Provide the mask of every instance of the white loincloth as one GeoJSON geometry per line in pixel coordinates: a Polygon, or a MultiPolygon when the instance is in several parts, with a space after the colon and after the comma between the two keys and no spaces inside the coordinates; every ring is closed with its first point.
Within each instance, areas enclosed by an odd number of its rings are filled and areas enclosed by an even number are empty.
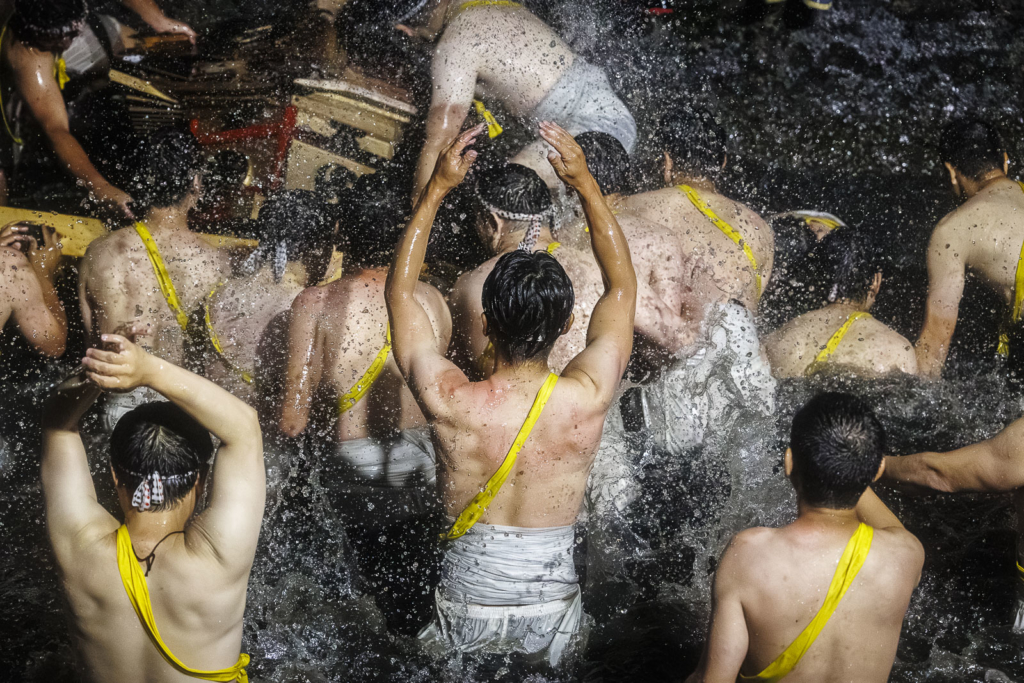
{"type": "Polygon", "coordinates": [[[770,416],[775,412],[776,382],[762,353],[753,314],[741,305],[728,303],[710,305],[706,308],[696,353],[678,360],[657,379],[644,389],[648,405],[652,412],[652,428],[655,444],[669,453],[680,454],[703,443],[706,433],[717,433],[730,427],[744,414],[770,416]]]}
{"type": "Polygon", "coordinates": [[[1014,633],[1024,633],[1024,595],[1022,595],[1019,588],[1016,599],[1016,611],[1013,629],[1014,633]]]}
{"type": "Polygon", "coordinates": [[[166,400],[161,394],[147,387],[139,387],[127,393],[109,393],[105,394],[102,406],[102,425],[104,430],[108,435],[112,433],[118,421],[126,414],[138,406],[151,402],[166,400]]]}
{"type": "MultiPolygon", "coordinates": [[[[110,59],[101,41],[89,24],[85,22],[81,31],[66,50],[61,55],[65,62],[68,76],[73,77],[100,70],[110,66],[110,59]]],[[[103,14],[96,15],[115,54],[119,54],[125,50],[121,33],[122,25],[118,20],[111,16],[103,14]]]]}
{"type": "Polygon", "coordinates": [[[534,121],[552,121],[563,127],[572,135],[593,131],[598,131],[610,134],[619,140],[628,152],[632,152],[637,138],[636,123],[630,111],[613,90],[603,70],[576,56],[572,64],[529,116],[534,121]]]}
{"type": "Polygon", "coordinates": [[[574,527],[528,528],[478,524],[450,545],[442,564],[441,580],[436,592],[435,619],[418,634],[424,644],[457,649],[462,652],[525,653],[556,667],[579,630],[584,618],[578,581],[573,562],[574,527]]]}

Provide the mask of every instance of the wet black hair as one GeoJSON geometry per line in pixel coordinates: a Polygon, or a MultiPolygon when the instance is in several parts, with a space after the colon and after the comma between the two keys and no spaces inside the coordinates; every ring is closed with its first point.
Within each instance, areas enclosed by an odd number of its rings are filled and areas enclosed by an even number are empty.
{"type": "Polygon", "coordinates": [[[193,191],[196,177],[202,172],[203,160],[199,144],[190,132],[175,127],[165,127],[158,130],[144,143],[143,166],[136,181],[137,187],[132,194],[144,207],[166,208],[177,204],[193,191]]]}
{"type": "Polygon", "coordinates": [[[14,13],[9,20],[9,27],[18,40],[35,49],[48,49],[52,43],[77,36],[86,17],[87,9],[84,0],[16,0],[14,13]]]}
{"type": "Polygon", "coordinates": [[[501,256],[484,282],[482,293],[482,305],[488,324],[488,331],[494,342],[513,363],[523,362],[550,350],[570,319],[575,301],[573,286],[567,274],[557,260],[545,251],[531,253],[518,249],[501,256]]]}
{"type": "Polygon", "coordinates": [[[507,163],[480,170],[476,174],[476,195],[486,207],[492,207],[508,214],[536,215],[551,211],[552,205],[551,194],[544,182],[534,170],[519,164],[507,163]]]}
{"type": "MultiPolygon", "coordinates": [[[[314,249],[332,246],[336,210],[323,202],[312,190],[285,190],[270,196],[260,210],[255,226],[260,244],[243,265],[243,272],[252,273],[269,260],[273,261],[275,280],[280,281],[288,260],[296,260],[314,249]]],[[[308,273],[309,282],[319,282],[323,277],[323,273],[308,273]]]]}
{"type": "Polygon", "coordinates": [[[798,411],[793,420],[790,443],[793,460],[793,476],[800,495],[810,505],[835,509],[849,509],[855,507],[860,497],[874,479],[882,462],[886,446],[884,429],[872,410],[860,399],[850,394],[830,392],[814,397],[798,411]]]}
{"type": "Polygon", "coordinates": [[[1006,148],[998,131],[991,124],[976,117],[957,117],[946,124],[942,131],[939,142],[939,152],[941,161],[949,164],[969,178],[975,179],[989,171],[1002,168],[1004,160],[1003,156],[1006,148]]]}
{"type": "Polygon", "coordinates": [[[724,130],[716,121],[709,111],[702,109],[691,110],[679,108],[664,115],[659,122],[658,131],[662,147],[670,155],[675,169],[697,173],[709,177],[713,177],[720,173],[726,158],[726,135],[724,130]]]}
{"type": "Polygon", "coordinates": [[[341,10],[337,22],[339,39],[350,59],[361,66],[370,68],[384,64],[393,67],[406,59],[411,40],[394,27],[398,24],[408,21],[425,8],[427,3],[423,0],[349,0],[341,10]]]}
{"type": "Polygon", "coordinates": [[[824,280],[821,284],[829,302],[845,299],[853,301],[861,301],[866,298],[870,290],[874,276],[881,271],[881,259],[873,239],[868,232],[844,227],[829,232],[821,241],[816,250],[824,280]]]}
{"type": "Polygon", "coordinates": [[[620,141],[609,133],[593,131],[579,134],[574,138],[584,152],[588,168],[597,182],[602,194],[606,195],[625,192],[629,189],[631,170],[629,155],[620,141]]]}
{"type": "Polygon", "coordinates": [[[389,266],[393,259],[395,248],[405,226],[404,209],[400,198],[384,194],[367,192],[362,184],[340,196],[339,212],[338,245],[344,251],[347,264],[370,268],[389,266]]]}
{"type": "Polygon", "coordinates": [[[110,441],[110,462],[119,484],[132,494],[145,478],[158,472],[163,479],[164,502],[152,505],[151,510],[159,511],[173,508],[195,485],[200,473],[212,457],[213,445],[209,432],[183,410],[172,403],[161,401],[143,404],[121,417],[114,429],[110,441]]]}

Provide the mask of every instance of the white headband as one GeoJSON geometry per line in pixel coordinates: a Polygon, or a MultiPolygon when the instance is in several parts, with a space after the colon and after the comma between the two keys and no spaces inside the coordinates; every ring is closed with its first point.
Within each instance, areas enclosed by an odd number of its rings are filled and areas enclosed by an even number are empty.
{"type": "Polygon", "coordinates": [[[504,210],[494,206],[481,199],[481,201],[487,210],[506,220],[519,221],[529,221],[530,225],[522,241],[517,248],[528,252],[532,252],[540,233],[542,221],[554,213],[554,206],[550,207],[541,212],[536,214],[518,213],[504,210]]]}
{"type": "Polygon", "coordinates": [[[197,471],[190,471],[185,473],[163,477],[157,472],[146,475],[140,475],[129,473],[135,476],[141,476],[142,480],[134,492],[132,499],[132,506],[140,512],[145,512],[153,506],[158,506],[164,502],[164,482],[175,483],[180,479],[185,479],[194,476],[197,471]]]}

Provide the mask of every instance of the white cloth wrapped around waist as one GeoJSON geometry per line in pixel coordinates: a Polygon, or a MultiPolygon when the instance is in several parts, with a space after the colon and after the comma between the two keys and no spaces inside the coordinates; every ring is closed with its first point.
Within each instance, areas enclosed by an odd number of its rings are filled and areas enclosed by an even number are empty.
{"type": "MultiPolygon", "coordinates": [[[[90,24],[86,23],[79,34],[61,56],[65,60],[66,72],[71,77],[79,76],[83,74],[103,69],[110,66],[110,59],[101,41],[90,24]]],[[[118,55],[124,51],[124,45],[121,33],[122,25],[117,19],[112,16],[100,13],[97,17],[114,54],[118,55]]]]}
{"type": "Polygon", "coordinates": [[[602,69],[587,62],[577,55],[574,61],[530,115],[531,119],[538,121],[547,120],[557,123],[574,136],[584,132],[597,131],[613,135],[630,153],[636,144],[637,133],[635,120],[627,107],[612,89],[607,77],[602,69]]]}
{"type": "Polygon", "coordinates": [[[398,488],[433,486],[436,480],[434,451],[428,426],[404,430],[393,439],[383,440],[372,438],[353,439],[335,443],[333,449],[333,465],[341,468],[343,476],[351,482],[398,488]]]}
{"type": "Polygon", "coordinates": [[[104,430],[108,433],[112,433],[118,421],[126,414],[132,410],[146,403],[166,400],[161,394],[147,387],[138,387],[132,391],[123,393],[106,393],[102,405],[102,422],[104,430]]]}
{"type": "Polygon", "coordinates": [[[439,590],[446,599],[458,602],[495,606],[532,605],[571,597],[578,589],[578,580],[573,562],[574,526],[529,528],[482,524],[478,523],[450,545],[442,563],[439,590]]]}

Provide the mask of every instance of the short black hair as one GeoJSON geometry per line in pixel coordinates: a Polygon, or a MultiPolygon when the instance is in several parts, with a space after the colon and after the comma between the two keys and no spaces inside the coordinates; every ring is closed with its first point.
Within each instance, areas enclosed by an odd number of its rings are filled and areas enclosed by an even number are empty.
{"type": "Polygon", "coordinates": [[[35,49],[45,49],[48,43],[76,37],[80,31],[87,14],[87,10],[84,0],[16,0],[14,13],[9,20],[9,27],[18,40],[35,49]]]}
{"type": "Polygon", "coordinates": [[[188,131],[169,126],[159,129],[146,141],[144,156],[145,162],[137,180],[138,190],[133,193],[145,207],[167,208],[178,203],[193,191],[196,176],[202,172],[203,160],[198,142],[188,131]]]}
{"type": "Polygon", "coordinates": [[[628,153],[620,141],[611,134],[592,130],[578,135],[574,138],[584,152],[588,168],[597,182],[601,192],[605,195],[626,192],[630,185],[631,166],[628,153]]]}
{"type": "Polygon", "coordinates": [[[941,161],[949,164],[971,179],[975,179],[989,171],[1003,167],[1006,148],[998,131],[990,123],[975,117],[956,117],[943,128],[939,143],[939,152],[941,161]]]}
{"type": "Polygon", "coordinates": [[[712,178],[720,172],[726,158],[726,135],[724,130],[715,120],[708,110],[679,108],[666,114],[661,118],[658,128],[658,133],[663,149],[668,152],[676,169],[698,173],[712,178]]]}
{"type": "Polygon", "coordinates": [[[532,253],[517,249],[501,256],[485,280],[482,291],[482,304],[492,338],[513,363],[523,362],[551,349],[572,315],[575,300],[573,286],[566,272],[556,259],[544,251],[532,253]]]}
{"type": "MultiPolygon", "coordinates": [[[[268,260],[273,259],[275,280],[280,281],[287,261],[295,260],[313,249],[333,245],[333,235],[336,210],[325,204],[315,192],[307,190],[284,190],[270,196],[260,210],[255,226],[260,244],[246,264],[245,270],[253,272],[268,260]]],[[[323,274],[308,273],[311,282],[319,282],[323,274]]]]}
{"type": "Polygon", "coordinates": [[[406,59],[410,45],[409,38],[395,28],[396,24],[407,22],[420,12],[428,3],[424,0],[349,0],[341,10],[337,22],[339,39],[349,58],[360,66],[372,68],[384,62],[393,67],[406,59]]]}
{"type": "Polygon", "coordinates": [[[492,207],[506,213],[528,215],[537,215],[550,211],[552,207],[551,194],[546,184],[534,170],[523,165],[512,163],[506,163],[479,170],[476,174],[475,186],[477,196],[486,207],[492,207]]]}
{"type": "Polygon", "coordinates": [[[800,496],[810,505],[834,509],[849,509],[855,507],[861,496],[877,474],[886,449],[884,429],[872,410],[860,399],[850,394],[831,392],[816,396],[800,409],[793,419],[790,442],[793,460],[793,474],[800,496]]]}
{"type": "Polygon", "coordinates": [[[830,302],[844,299],[852,301],[862,301],[867,297],[876,274],[881,271],[881,261],[880,254],[870,234],[865,231],[844,227],[829,232],[816,248],[821,271],[826,279],[822,284],[830,302]]]}
{"type": "Polygon", "coordinates": [[[110,439],[110,462],[119,482],[131,495],[144,479],[157,472],[163,479],[164,501],[149,508],[156,511],[172,509],[195,485],[200,472],[209,462],[213,449],[210,433],[182,409],[172,403],[162,401],[143,404],[124,415],[117,423],[110,439]]]}
{"type": "Polygon", "coordinates": [[[402,198],[386,193],[374,192],[364,183],[357,183],[356,187],[342,194],[339,199],[339,215],[338,242],[348,263],[356,266],[372,268],[389,266],[392,261],[397,242],[405,226],[405,207],[402,203],[402,198]]]}

